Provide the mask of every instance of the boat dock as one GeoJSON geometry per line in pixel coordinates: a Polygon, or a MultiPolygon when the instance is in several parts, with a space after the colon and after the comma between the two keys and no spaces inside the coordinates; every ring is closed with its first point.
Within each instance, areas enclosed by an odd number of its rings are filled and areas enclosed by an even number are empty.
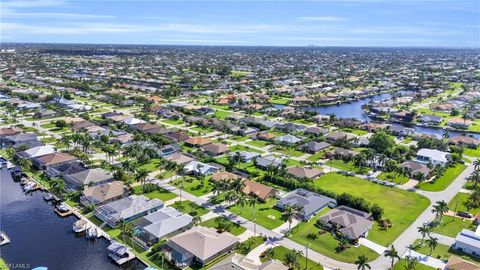
{"type": "Polygon", "coordinates": [[[65,212],[60,212],[60,211],[56,209],[54,210],[60,217],[64,218],[65,217],[71,216],[69,215],[73,214],[73,212],[70,208],[69,211],[65,212]]]}
{"type": "Polygon", "coordinates": [[[136,257],[131,251],[127,251],[128,257],[121,257],[117,256],[114,254],[110,254],[108,255],[110,259],[111,259],[119,266],[124,264],[136,258],[136,257]]]}

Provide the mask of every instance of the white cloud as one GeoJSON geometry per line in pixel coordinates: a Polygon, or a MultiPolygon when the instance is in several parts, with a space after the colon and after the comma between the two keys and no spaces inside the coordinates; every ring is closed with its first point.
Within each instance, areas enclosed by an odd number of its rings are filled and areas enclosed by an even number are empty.
{"type": "Polygon", "coordinates": [[[343,21],[347,21],[347,19],[342,17],[332,16],[307,16],[305,17],[300,17],[300,20],[309,21],[329,22],[336,22],[343,21]]]}

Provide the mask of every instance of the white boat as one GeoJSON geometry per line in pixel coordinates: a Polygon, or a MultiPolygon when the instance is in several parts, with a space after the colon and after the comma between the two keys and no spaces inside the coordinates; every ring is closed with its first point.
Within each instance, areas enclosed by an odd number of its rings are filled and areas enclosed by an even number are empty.
{"type": "Polygon", "coordinates": [[[86,237],[90,239],[92,238],[96,238],[97,236],[97,229],[95,227],[92,227],[88,228],[87,232],[86,237]]]}
{"type": "Polygon", "coordinates": [[[64,204],[66,203],[62,203],[58,205],[57,204],[56,208],[59,212],[64,213],[69,211],[69,209],[68,205],[64,204]]]}
{"type": "Polygon", "coordinates": [[[23,188],[24,192],[29,192],[33,190],[36,186],[36,183],[34,182],[28,182],[23,188]]]}
{"type": "Polygon", "coordinates": [[[52,194],[48,193],[45,193],[43,197],[45,201],[50,201],[54,199],[54,196],[52,194]]]}
{"type": "Polygon", "coordinates": [[[10,243],[10,240],[6,234],[2,231],[0,231],[0,246],[6,245],[6,244],[10,243]]]}
{"type": "Polygon", "coordinates": [[[85,231],[87,228],[88,223],[84,220],[80,219],[82,220],[77,220],[73,225],[73,231],[77,233],[79,233],[85,231]]]}

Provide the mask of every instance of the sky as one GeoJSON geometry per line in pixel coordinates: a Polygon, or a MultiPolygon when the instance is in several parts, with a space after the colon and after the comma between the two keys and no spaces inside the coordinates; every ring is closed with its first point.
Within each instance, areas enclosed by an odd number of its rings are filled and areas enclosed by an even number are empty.
{"type": "Polygon", "coordinates": [[[228,45],[265,46],[369,46],[392,47],[480,47],[480,0],[378,0],[256,1],[238,1],[228,0],[218,1],[106,0],[0,0],[0,33],[2,42],[73,43],[132,44],[228,45]]]}

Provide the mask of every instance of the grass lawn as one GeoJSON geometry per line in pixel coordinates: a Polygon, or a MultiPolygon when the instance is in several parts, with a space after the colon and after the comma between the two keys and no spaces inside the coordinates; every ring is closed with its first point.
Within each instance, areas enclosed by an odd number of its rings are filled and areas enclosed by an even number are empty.
{"type": "Polygon", "coordinates": [[[291,99],[292,98],[278,97],[272,97],[269,101],[270,103],[275,104],[282,105],[286,105],[291,99]]]}
{"type": "Polygon", "coordinates": [[[269,142],[260,140],[254,140],[247,142],[247,144],[257,147],[262,148],[270,144],[269,142]]]}
{"type": "Polygon", "coordinates": [[[318,153],[313,154],[307,158],[307,161],[315,162],[323,158],[325,154],[322,150],[321,152],[316,152],[318,153]]]}
{"type": "Polygon", "coordinates": [[[471,126],[470,125],[468,129],[469,131],[480,132],[480,122],[479,120],[475,120],[471,126]]]}
{"type": "Polygon", "coordinates": [[[160,166],[160,162],[162,162],[158,159],[152,159],[146,164],[144,164],[140,166],[140,169],[143,169],[149,172],[152,172],[158,170],[160,166]]]}
{"type": "Polygon", "coordinates": [[[181,125],[185,123],[182,120],[182,119],[175,120],[171,119],[165,119],[160,121],[167,124],[176,125],[181,125]]]}
{"type": "Polygon", "coordinates": [[[345,262],[353,263],[359,255],[364,255],[368,257],[370,261],[378,257],[380,255],[372,250],[362,245],[358,247],[351,246],[338,254],[335,250],[339,242],[328,232],[321,234],[317,233],[321,230],[314,224],[319,217],[329,211],[331,209],[327,208],[321,211],[307,222],[303,222],[291,230],[293,231],[289,238],[298,243],[304,246],[307,241],[310,245],[310,248],[333,259],[345,262]],[[309,240],[306,236],[310,233],[313,233],[317,235],[317,239],[313,240],[309,240]]]}
{"type": "Polygon", "coordinates": [[[478,208],[467,210],[466,206],[464,204],[468,199],[469,198],[469,194],[463,193],[457,193],[453,199],[449,202],[448,206],[451,211],[462,211],[469,212],[475,214],[479,212],[480,212],[480,208],[478,208]]]}
{"type": "MultiPolygon", "coordinates": [[[[175,198],[177,195],[163,189],[159,189],[148,193],[144,193],[143,195],[144,195],[149,198],[152,199],[156,198],[164,202],[175,198]]],[[[133,188],[134,192],[134,194],[142,194],[142,190],[142,186],[141,185],[133,188]]]]}
{"type": "Polygon", "coordinates": [[[195,126],[197,127],[193,127],[190,129],[200,132],[205,133],[209,133],[213,131],[212,129],[204,128],[205,127],[195,126]]]}
{"type": "Polygon", "coordinates": [[[472,157],[480,157],[480,148],[474,149],[465,147],[464,150],[464,155],[472,157]]]}
{"type": "Polygon", "coordinates": [[[469,261],[474,262],[480,262],[480,259],[474,257],[469,255],[450,248],[450,246],[444,245],[439,243],[437,246],[430,255],[430,248],[429,248],[427,243],[421,243],[421,239],[417,239],[414,244],[417,248],[417,250],[416,251],[422,254],[427,255],[443,260],[447,260],[453,255],[455,255],[469,261]]]}
{"type": "Polygon", "coordinates": [[[394,187],[387,187],[370,182],[366,180],[355,177],[350,177],[335,173],[328,173],[314,181],[315,185],[327,190],[333,191],[338,194],[345,193],[365,198],[370,203],[377,203],[384,211],[384,217],[390,219],[393,224],[391,228],[386,231],[380,229],[376,222],[370,231],[367,238],[386,247],[393,242],[418,216],[422,212],[426,209],[429,204],[429,200],[425,197],[415,193],[411,193],[394,187]]]}
{"type": "Polygon", "coordinates": [[[180,201],[182,202],[178,201],[170,205],[174,208],[182,212],[189,214],[196,211],[197,215],[202,216],[208,213],[210,211],[206,209],[201,207],[195,203],[190,201],[184,200],[180,201]]]}
{"type": "Polygon", "coordinates": [[[442,217],[442,221],[439,225],[439,226],[434,228],[433,231],[437,233],[455,238],[458,233],[464,229],[466,229],[475,230],[474,226],[471,221],[465,220],[460,219],[462,218],[447,216],[442,217]]]}
{"type": "MultiPolygon", "coordinates": [[[[405,269],[407,262],[406,260],[402,259],[398,261],[394,264],[393,270],[405,270],[405,269]]],[[[435,270],[435,268],[419,263],[415,266],[415,270],[435,270]]]]}
{"type": "Polygon", "coordinates": [[[249,252],[257,247],[263,243],[265,242],[264,237],[260,236],[256,236],[254,237],[252,236],[245,241],[241,243],[237,246],[237,252],[244,255],[248,254],[249,252]]]}
{"type": "MultiPolygon", "coordinates": [[[[246,228],[242,227],[242,226],[235,223],[231,221],[228,220],[225,222],[230,223],[231,223],[231,226],[229,230],[227,231],[236,236],[237,236],[241,234],[246,231],[246,228]]],[[[202,226],[214,228],[218,228],[216,227],[218,226],[216,220],[221,219],[226,219],[223,217],[217,217],[205,221],[200,224],[202,226]]]]}
{"type": "Polygon", "coordinates": [[[353,133],[353,134],[361,136],[367,134],[368,132],[364,130],[359,129],[343,128],[342,131],[349,132],[349,133],[353,133]]]}
{"type": "Polygon", "coordinates": [[[249,139],[249,137],[245,136],[234,136],[230,138],[229,139],[239,142],[241,142],[249,139]]]}
{"type": "Polygon", "coordinates": [[[40,139],[40,141],[46,144],[53,144],[57,142],[57,141],[58,140],[53,137],[44,137],[40,139]]]}
{"type": "MultiPolygon", "coordinates": [[[[210,193],[212,189],[212,187],[207,179],[200,180],[192,177],[187,177],[189,178],[186,178],[183,184],[183,188],[182,189],[187,192],[198,197],[210,193]]],[[[175,180],[175,183],[177,187],[181,188],[182,182],[180,177],[179,179],[175,180]]]]}
{"type": "Polygon", "coordinates": [[[48,123],[40,125],[41,128],[46,129],[52,129],[56,127],[57,126],[53,123],[48,123]]]}
{"type": "Polygon", "coordinates": [[[435,182],[427,182],[429,183],[423,182],[418,184],[419,189],[427,191],[441,191],[448,187],[455,179],[459,175],[461,174],[466,167],[464,164],[457,164],[453,167],[449,167],[442,176],[443,177],[437,178],[435,182]]]}
{"type": "Polygon", "coordinates": [[[408,182],[409,180],[409,178],[405,176],[397,174],[398,173],[392,172],[383,172],[376,178],[383,180],[385,180],[399,184],[404,184],[408,182]]]}
{"type": "MultiPolygon", "coordinates": [[[[256,205],[255,210],[256,208],[256,220],[257,224],[262,226],[268,229],[272,229],[276,228],[281,225],[285,222],[282,218],[282,213],[278,210],[273,208],[276,202],[276,199],[270,199],[266,202],[261,204],[256,205]]],[[[244,206],[235,205],[228,210],[249,220],[253,220],[253,207],[248,205],[244,206]]]]}
{"type": "Polygon", "coordinates": [[[247,76],[253,73],[250,71],[243,71],[237,70],[233,70],[230,72],[230,76],[235,77],[242,77],[247,76]]]}
{"type": "Polygon", "coordinates": [[[371,168],[363,167],[358,167],[351,162],[348,162],[348,163],[342,160],[338,160],[334,159],[333,160],[329,160],[324,164],[341,170],[347,171],[354,172],[358,174],[366,174],[370,169],[371,168]]]}
{"type": "Polygon", "coordinates": [[[5,261],[1,258],[0,259],[0,270],[8,270],[9,268],[7,266],[5,261]]]}
{"type": "Polygon", "coordinates": [[[225,110],[229,110],[229,106],[227,105],[209,105],[209,107],[216,109],[225,110]]]}
{"type": "Polygon", "coordinates": [[[216,110],[214,114],[215,114],[216,118],[221,119],[219,120],[223,120],[227,117],[232,114],[232,113],[228,111],[224,111],[216,110]]]}
{"type": "Polygon", "coordinates": [[[251,148],[247,146],[239,145],[234,145],[229,147],[230,151],[246,151],[250,152],[263,153],[263,151],[251,148]]]}
{"type": "MultiPolygon", "coordinates": [[[[305,265],[305,257],[301,255],[298,259],[298,261],[299,265],[293,269],[300,269],[319,270],[323,270],[323,267],[317,263],[308,259],[308,265],[305,265]]],[[[281,246],[278,246],[273,248],[274,254],[273,258],[285,263],[286,259],[285,258],[286,254],[291,251],[285,247],[281,246]]],[[[261,261],[264,262],[266,261],[266,258],[261,258],[261,261]]]]}
{"type": "Polygon", "coordinates": [[[306,154],[302,152],[295,149],[296,148],[290,147],[277,146],[270,148],[271,151],[275,151],[281,153],[291,156],[295,157],[299,157],[304,155],[306,154]]]}

